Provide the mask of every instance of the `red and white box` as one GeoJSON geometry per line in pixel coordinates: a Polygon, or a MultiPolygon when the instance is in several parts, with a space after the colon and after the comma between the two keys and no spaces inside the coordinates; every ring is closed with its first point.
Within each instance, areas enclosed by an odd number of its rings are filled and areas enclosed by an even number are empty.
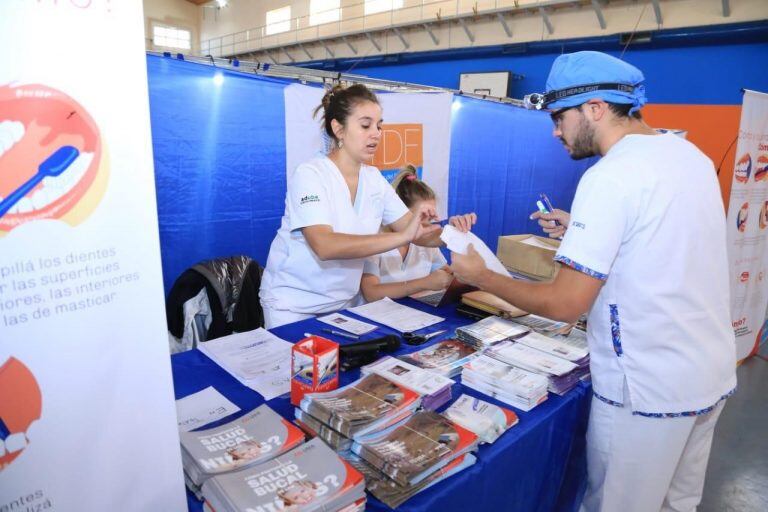
{"type": "Polygon", "coordinates": [[[339,344],[316,335],[312,335],[297,342],[292,348],[291,371],[291,402],[294,406],[298,406],[301,400],[306,393],[331,391],[338,388],[339,368],[339,344]]]}

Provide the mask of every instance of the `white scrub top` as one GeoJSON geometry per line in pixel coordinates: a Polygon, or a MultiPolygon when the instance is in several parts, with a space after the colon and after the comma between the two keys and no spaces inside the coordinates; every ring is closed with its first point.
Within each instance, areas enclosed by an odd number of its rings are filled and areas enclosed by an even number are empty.
{"type": "Polygon", "coordinates": [[[430,247],[422,247],[410,244],[404,260],[397,248],[382,254],[369,257],[365,263],[363,273],[375,275],[380,278],[380,283],[385,283],[409,281],[425,277],[435,270],[447,265],[447,261],[438,248],[430,247]]]}
{"type": "Polygon", "coordinates": [[[704,413],[733,391],[736,385],[735,337],[731,324],[725,215],[713,163],[691,143],[673,134],[661,135],[626,135],[580,179],[573,204],[570,224],[554,259],[605,282],[588,315],[588,335],[594,396],[614,405],[622,405],[625,378],[634,414],[660,417],[704,413]]]}
{"type": "Polygon", "coordinates": [[[354,206],[351,201],[348,187],[340,171],[328,157],[320,157],[300,165],[288,176],[285,212],[278,232],[272,243],[260,287],[261,303],[273,309],[313,314],[335,311],[346,307],[358,292],[365,258],[321,261],[309,246],[300,228],[316,225],[329,225],[337,233],[369,235],[378,233],[382,224],[387,225],[399,220],[409,211],[376,167],[361,165],[354,206]]]}

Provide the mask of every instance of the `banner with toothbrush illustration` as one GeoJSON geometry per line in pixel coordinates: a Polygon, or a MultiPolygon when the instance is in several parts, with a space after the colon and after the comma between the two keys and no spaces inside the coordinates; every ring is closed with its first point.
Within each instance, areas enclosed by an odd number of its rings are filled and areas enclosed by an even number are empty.
{"type": "Polygon", "coordinates": [[[744,95],[736,154],[736,160],[727,220],[727,236],[729,252],[732,318],[737,346],[737,358],[741,360],[757,351],[760,340],[760,331],[765,321],[768,302],[768,229],[768,94],[746,90],[744,95]]]}
{"type": "Polygon", "coordinates": [[[0,89],[0,510],[98,511],[103,510],[184,510],[186,506],[167,341],[157,225],[144,44],[142,3],[110,0],[3,0],[0,7],[0,89]]]}

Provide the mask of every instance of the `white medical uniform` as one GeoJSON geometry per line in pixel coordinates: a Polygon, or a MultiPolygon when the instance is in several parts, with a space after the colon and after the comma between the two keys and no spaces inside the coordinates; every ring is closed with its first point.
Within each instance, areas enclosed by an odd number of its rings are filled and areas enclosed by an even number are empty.
{"type": "Polygon", "coordinates": [[[410,244],[404,259],[397,248],[393,249],[382,254],[369,257],[365,263],[363,273],[377,276],[382,284],[387,283],[409,281],[422,278],[447,265],[447,261],[438,248],[430,247],[423,247],[410,244]]]}
{"type": "Polygon", "coordinates": [[[334,232],[357,235],[377,234],[382,224],[387,225],[399,220],[409,211],[390,185],[375,167],[361,165],[354,206],[351,201],[348,187],[339,169],[328,157],[320,157],[300,165],[288,176],[285,213],[277,234],[271,246],[260,287],[260,299],[264,311],[266,327],[271,328],[322,313],[332,312],[347,307],[358,293],[365,258],[321,261],[309,246],[300,228],[316,225],[330,225],[334,232]]]}
{"type": "Polygon", "coordinates": [[[588,315],[588,336],[593,389],[595,398],[589,429],[588,458],[591,478],[584,504],[585,510],[658,511],[675,488],[675,503],[699,503],[713,427],[719,412],[718,404],[736,389],[735,337],[731,328],[725,218],[717,178],[711,161],[691,143],[672,134],[662,135],[627,135],[613,146],[605,156],[585,173],[578,185],[571,213],[571,222],[554,259],[605,282],[588,315]],[[645,486],[638,473],[670,476],[666,483],[645,486]],[[670,448],[669,443],[653,443],[657,439],[677,440],[679,450],[670,448]],[[682,423],[689,425],[684,433],[672,434],[682,423]],[[689,453],[706,451],[707,457],[692,457],[689,453]],[[695,417],[709,415],[709,422],[695,417]]]}

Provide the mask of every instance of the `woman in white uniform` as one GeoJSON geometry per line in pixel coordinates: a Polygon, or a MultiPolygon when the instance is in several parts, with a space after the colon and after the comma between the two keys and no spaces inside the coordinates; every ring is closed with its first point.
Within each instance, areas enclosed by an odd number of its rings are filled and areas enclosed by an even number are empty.
{"type": "MultiPolygon", "coordinates": [[[[445,258],[437,247],[421,247],[412,243],[408,243],[379,255],[372,256],[365,261],[361,286],[361,291],[366,301],[371,302],[385,297],[394,298],[401,298],[426,290],[438,291],[447,288],[453,278],[445,258]]],[[[437,208],[435,192],[423,181],[418,178],[416,170],[412,165],[408,165],[397,175],[392,185],[398,196],[414,215],[425,205],[433,209],[437,208]]]]}
{"type": "MultiPolygon", "coordinates": [[[[412,214],[376,168],[365,164],[373,157],[381,137],[382,110],[375,95],[363,85],[354,85],[347,88],[337,86],[327,92],[322,101],[324,130],[333,142],[333,148],[327,156],[313,159],[300,165],[288,175],[285,213],[276,237],[271,246],[260,288],[260,299],[267,329],[349,307],[358,293],[365,258],[416,241],[421,245],[439,246],[440,227],[427,224],[437,216],[433,207],[425,205],[412,214]],[[389,232],[379,233],[382,224],[391,228],[389,232]]],[[[469,215],[450,219],[451,223],[460,229],[467,230],[469,215]]]]}

